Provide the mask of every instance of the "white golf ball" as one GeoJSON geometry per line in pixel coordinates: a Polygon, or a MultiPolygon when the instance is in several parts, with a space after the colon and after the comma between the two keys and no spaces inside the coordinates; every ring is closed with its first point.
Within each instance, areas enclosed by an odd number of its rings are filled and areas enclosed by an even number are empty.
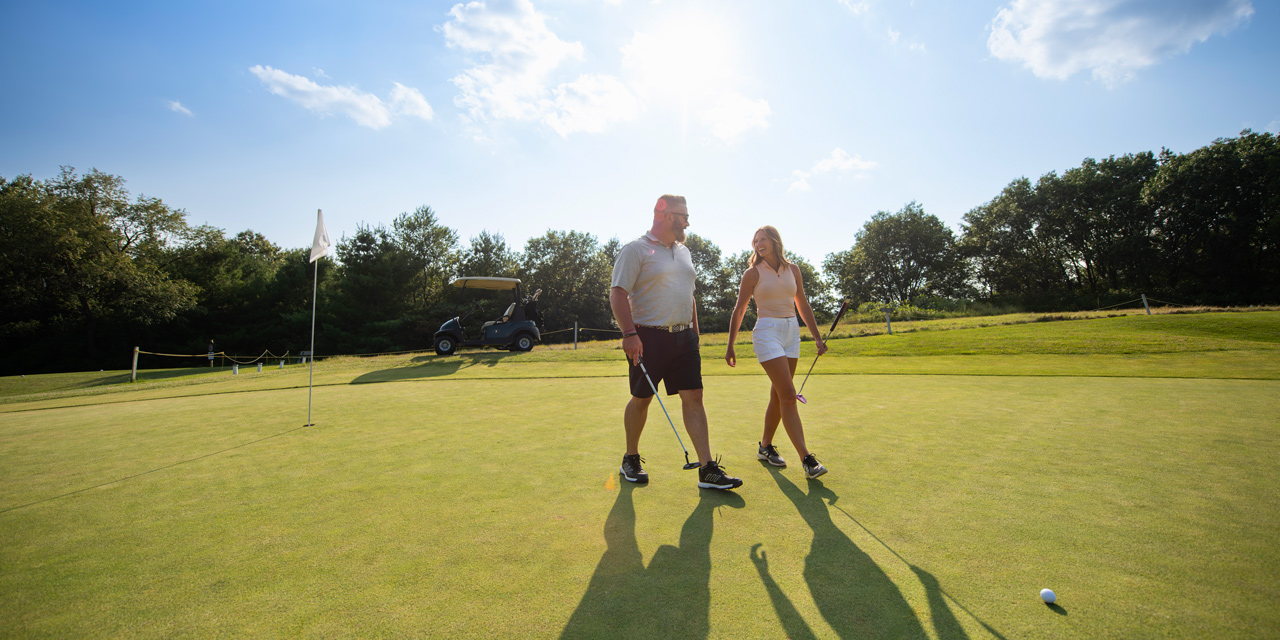
{"type": "Polygon", "coordinates": [[[1043,601],[1047,604],[1053,604],[1056,600],[1056,595],[1051,589],[1045,588],[1040,591],[1040,595],[1043,601]]]}

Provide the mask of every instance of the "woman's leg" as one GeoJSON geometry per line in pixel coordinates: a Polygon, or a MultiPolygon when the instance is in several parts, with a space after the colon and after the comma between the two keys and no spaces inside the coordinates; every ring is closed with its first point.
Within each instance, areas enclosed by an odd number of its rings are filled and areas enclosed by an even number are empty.
{"type": "Polygon", "coordinates": [[[805,442],[801,420],[798,411],[793,377],[799,360],[782,356],[761,363],[771,381],[770,403],[766,411],[764,432],[761,444],[770,445],[780,421],[783,425],[792,443],[802,458],[809,455],[805,442]]]}

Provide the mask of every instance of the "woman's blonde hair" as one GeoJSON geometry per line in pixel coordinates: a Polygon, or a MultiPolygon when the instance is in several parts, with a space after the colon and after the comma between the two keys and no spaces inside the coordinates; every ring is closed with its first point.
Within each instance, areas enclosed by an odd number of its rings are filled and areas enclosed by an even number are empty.
{"type": "MultiPolygon", "coordinates": [[[[757,229],[756,233],[763,231],[770,240],[779,259],[781,264],[791,265],[787,259],[780,234],[776,228],[770,225],[766,225],[757,229]]],[[[759,255],[753,248],[751,255],[748,260],[748,266],[753,267],[762,260],[759,255]]],[[[753,239],[755,234],[753,232],[753,239]]]]}

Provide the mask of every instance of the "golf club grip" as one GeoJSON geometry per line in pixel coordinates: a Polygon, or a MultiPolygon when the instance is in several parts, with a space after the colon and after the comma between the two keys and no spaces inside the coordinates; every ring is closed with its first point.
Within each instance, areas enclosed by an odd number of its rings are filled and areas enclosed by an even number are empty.
{"type": "Polygon", "coordinates": [[[842,301],[842,305],[834,320],[832,325],[827,334],[828,338],[834,331],[847,307],[849,301],[847,298],[842,301]]]}

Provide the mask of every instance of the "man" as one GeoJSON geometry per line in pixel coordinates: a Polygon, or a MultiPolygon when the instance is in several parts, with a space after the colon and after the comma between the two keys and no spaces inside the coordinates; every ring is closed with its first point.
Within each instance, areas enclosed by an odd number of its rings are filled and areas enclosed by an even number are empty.
{"type": "Polygon", "coordinates": [[[689,249],[683,245],[689,217],[685,197],[664,194],[654,206],[652,227],[646,234],[623,247],[615,262],[610,293],[611,308],[623,335],[622,347],[628,358],[631,398],[624,412],[626,450],[620,472],[629,482],[646,483],[649,477],[642,467],[638,447],[654,391],[637,363],[642,360],[654,385],[664,381],[668,395],[680,394],[685,427],[699,459],[699,488],[726,490],[741,486],[742,480],[727,475],[717,461],[711,458],[706,414],[704,409],[696,309],[694,299],[695,271],[689,249]]]}

